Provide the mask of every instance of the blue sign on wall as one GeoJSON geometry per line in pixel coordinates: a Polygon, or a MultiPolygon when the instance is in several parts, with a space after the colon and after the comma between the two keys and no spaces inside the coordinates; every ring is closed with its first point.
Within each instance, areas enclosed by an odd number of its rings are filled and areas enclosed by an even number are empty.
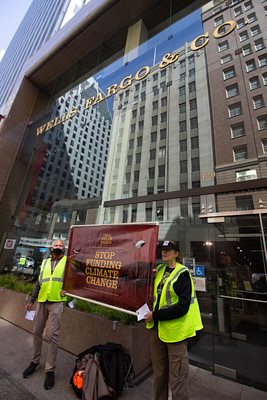
{"type": "Polygon", "coordinates": [[[205,276],[204,269],[204,267],[202,266],[195,266],[195,276],[205,276]]]}

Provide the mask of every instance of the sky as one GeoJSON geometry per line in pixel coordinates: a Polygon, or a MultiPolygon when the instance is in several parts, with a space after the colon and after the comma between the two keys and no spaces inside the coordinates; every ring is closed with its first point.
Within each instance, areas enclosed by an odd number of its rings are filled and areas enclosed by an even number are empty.
{"type": "Polygon", "coordinates": [[[33,0],[0,0],[1,17],[0,28],[0,53],[2,50],[6,50],[16,31],[19,25],[27,11],[32,1],[33,0]]]}

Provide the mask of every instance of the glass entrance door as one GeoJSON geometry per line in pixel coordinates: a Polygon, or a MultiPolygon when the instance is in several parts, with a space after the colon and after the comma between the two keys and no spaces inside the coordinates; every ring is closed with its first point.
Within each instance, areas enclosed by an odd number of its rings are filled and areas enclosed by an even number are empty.
{"type": "Polygon", "coordinates": [[[215,301],[216,305],[214,310],[213,321],[214,370],[218,373],[239,380],[253,383],[260,387],[267,387],[266,363],[267,357],[267,311],[266,258],[266,241],[265,236],[267,228],[267,214],[251,214],[249,215],[236,215],[220,218],[220,222],[214,223],[213,237],[211,237],[211,269],[213,273],[216,297],[215,301]]]}

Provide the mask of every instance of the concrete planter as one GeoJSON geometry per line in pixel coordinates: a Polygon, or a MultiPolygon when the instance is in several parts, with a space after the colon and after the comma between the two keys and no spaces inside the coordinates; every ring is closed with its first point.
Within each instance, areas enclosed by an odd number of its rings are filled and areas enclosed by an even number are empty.
{"type": "MultiPolygon", "coordinates": [[[[120,343],[124,349],[133,359],[135,375],[138,375],[147,369],[151,363],[149,347],[149,333],[145,327],[145,323],[141,322],[134,326],[130,326],[98,316],[94,315],[78,310],[65,307],[63,313],[61,322],[59,346],[63,349],[75,355],[92,346],[109,342],[120,343]]],[[[25,319],[25,306],[28,301],[28,295],[4,288],[0,288],[0,317],[32,333],[33,331],[33,322],[25,319]]]]}

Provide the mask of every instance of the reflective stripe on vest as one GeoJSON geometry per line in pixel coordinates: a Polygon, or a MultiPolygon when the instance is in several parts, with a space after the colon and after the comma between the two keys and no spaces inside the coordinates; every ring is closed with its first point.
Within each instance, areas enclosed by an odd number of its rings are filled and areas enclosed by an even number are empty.
{"type": "MultiPolygon", "coordinates": [[[[192,278],[189,272],[189,276],[191,281],[191,297],[189,311],[184,315],[175,319],[163,321],[158,321],[158,334],[160,339],[164,342],[168,342],[170,343],[184,340],[195,335],[197,330],[199,330],[203,328],[197,299],[192,278]]],[[[168,278],[165,284],[160,298],[159,309],[168,308],[176,304],[176,299],[179,303],[179,296],[177,296],[173,288],[173,284],[178,280],[180,274],[190,270],[184,266],[177,263],[176,266],[177,271],[175,271],[173,276],[168,278]]],[[[164,270],[160,275],[156,276],[154,290],[154,300],[153,309],[154,311],[157,300],[157,288],[164,274],[164,270]]],[[[145,324],[147,328],[150,329],[154,326],[154,322],[145,324]]],[[[162,270],[162,266],[158,269],[158,271],[162,270]]]]}

